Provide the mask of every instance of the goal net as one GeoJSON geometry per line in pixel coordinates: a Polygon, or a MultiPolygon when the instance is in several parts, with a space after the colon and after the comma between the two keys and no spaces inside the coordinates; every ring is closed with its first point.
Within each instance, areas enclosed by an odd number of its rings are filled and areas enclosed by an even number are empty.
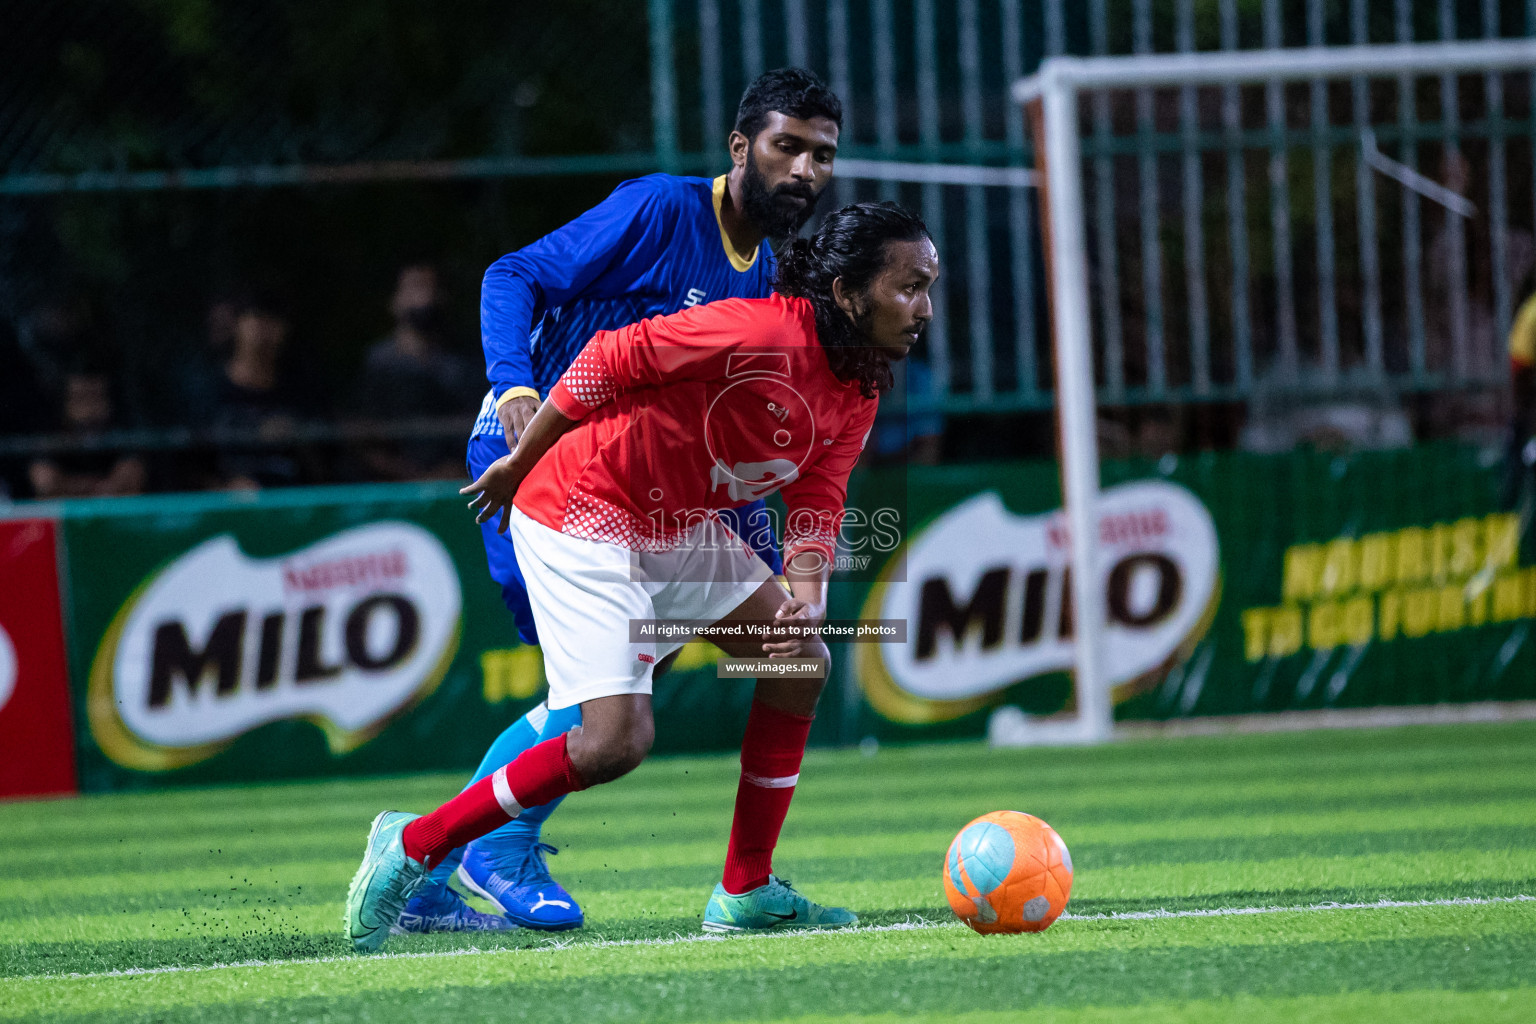
{"type": "Polygon", "coordinates": [[[1071,712],[1048,721],[1012,721],[1003,742],[1098,742],[1112,735],[1116,700],[1140,680],[1155,678],[1168,715],[1221,712],[1202,688],[1213,671],[1236,675],[1237,711],[1529,699],[1536,576],[1519,549],[1519,513],[1484,485],[1509,422],[1506,342],[1536,262],[1534,40],[1052,59],[1012,90],[1034,128],[1050,296],[1067,540],[1073,587],[1076,698],[1071,712]],[[1134,635],[1170,585],[1155,556],[1178,537],[1151,543],[1114,525],[1116,481],[1103,479],[1101,438],[1152,461],[1142,474],[1176,485],[1200,474],[1134,427],[1191,409],[1229,422],[1237,447],[1222,479],[1198,495],[1216,523],[1215,583],[1204,618],[1149,672],[1134,635]],[[1427,437],[1481,439],[1481,465],[1452,472],[1427,437]],[[1141,546],[1149,556],[1127,573],[1124,562],[1141,546]],[[1371,463],[1354,457],[1368,451],[1393,453],[1371,463]]]}

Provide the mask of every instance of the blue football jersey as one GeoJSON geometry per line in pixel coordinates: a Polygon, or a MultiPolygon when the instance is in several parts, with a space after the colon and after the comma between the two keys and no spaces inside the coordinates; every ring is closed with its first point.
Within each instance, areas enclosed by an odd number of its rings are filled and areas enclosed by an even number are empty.
{"type": "Polygon", "coordinates": [[[475,421],[474,436],[504,436],[495,411],[495,401],[511,387],[534,387],[543,398],[595,333],[727,297],[760,298],[770,295],[775,271],[774,257],[766,241],[745,261],[732,250],[719,217],[726,180],[656,174],[622,183],[609,197],[586,213],[522,249],[504,256],[490,267],[483,282],[481,309],[482,341],[491,388],[475,421]]]}

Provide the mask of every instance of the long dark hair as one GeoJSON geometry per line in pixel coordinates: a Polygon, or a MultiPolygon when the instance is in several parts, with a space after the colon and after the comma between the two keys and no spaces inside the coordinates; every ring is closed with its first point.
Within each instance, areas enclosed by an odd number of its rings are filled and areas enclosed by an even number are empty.
{"type": "Polygon", "coordinates": [[[887,265],[887,243],[914,241],[931,238],[926,227],[918,216],[891,202],[868,202],[849,205],[829,215],[811,239],[797,239],[780,254],[775,288],[781,295],[809,299],[815,312],[817,333],[835,375],[843,381],[857,381],[865,398],[873,398],[892,386],[893,379],[888,357],[865,338],[857,323],[836,304],[832,289],[833,280],[842,278],[845,291],[856,295],[863,292],[887,265]]]}

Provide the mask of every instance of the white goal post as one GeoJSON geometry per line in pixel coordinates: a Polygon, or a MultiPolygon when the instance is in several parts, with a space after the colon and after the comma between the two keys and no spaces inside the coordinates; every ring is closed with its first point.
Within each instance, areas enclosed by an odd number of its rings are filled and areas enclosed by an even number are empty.
{"type": "Polygon", "coordinates": [[[1042,197],[1050,209],[1041,215],[1047,234],[1048,282],[1056,368],[1056,394],[1064,495],[1069,530],[1075,646],[1076,717],[1038,721],[1019,719],[992,733],[994,742],[1021,744],[1099,743],[1114,736],[1111,682],[1105,676],[1104,593],[1098,584],[1097,504],[1100,490],[1092,309],[1089,276],[1089,241],[1085,203],[1081,97],[1096,91],[1281,84],[1312,81],[1528,72],[1536,68],[1536,39],[1473,42],[1094,57],[1053,57],[1044,62],[1037,74],[1014,82],[1011,99],[1041,119],[1037,158],[1043,158],[1042,197]]]}

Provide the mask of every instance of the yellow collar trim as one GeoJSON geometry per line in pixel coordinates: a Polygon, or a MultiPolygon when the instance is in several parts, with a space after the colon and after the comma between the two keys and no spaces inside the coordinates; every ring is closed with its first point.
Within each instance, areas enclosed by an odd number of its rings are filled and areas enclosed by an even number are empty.
{"type": "Polygon", "coordinates": [[[726,186],[727,176],[721,175],[713,180],[712,196],[714,213],[720,232],[723,248],[733,268],[739,272],[745,272],[753,266],[758,255],[758,248],[754,248],[750,257],[743,259],[734,247],[725,229],[721,215],[726,186]]]}

